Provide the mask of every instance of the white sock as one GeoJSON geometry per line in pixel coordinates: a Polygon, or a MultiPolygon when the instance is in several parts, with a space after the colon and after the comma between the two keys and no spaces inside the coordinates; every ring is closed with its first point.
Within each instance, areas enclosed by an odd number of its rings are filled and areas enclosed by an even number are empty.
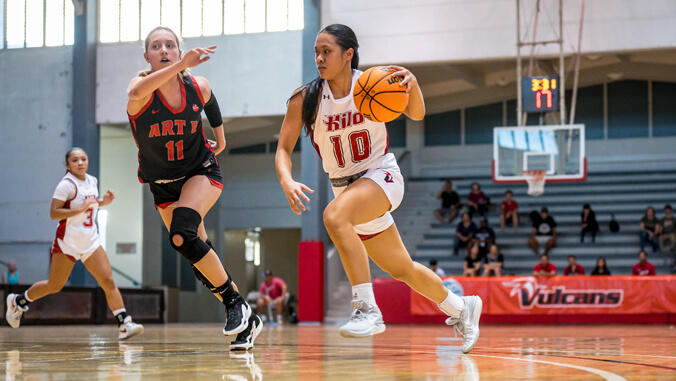
{"type": "Polygon", "coordinates": [[[28,297],[27,293],[28,289],[24,294],[25,299],[29,302],[33,302],[33,300],[28,297]]]}
{"type": "Polygon", "coordinates": [[[126,313],[126,308],[122,308],[118,309],[114,311],[113,310],[113,315],[116,316],[121,313],[124,312],[126,313]]]}
{"type": "Polygon", "coordinates": [[[454,318],[458,318],[462,310],[465,306],[464,300],[460,297],[456,295],[449,290],[448,291],[448,295],[444,301],[438,304],[438,307],[445,313],[450,316],[454,318]]]}
{"type": "Polygon", "coordinates": [[[361,300],[371,306],[377,306],[374,295],[372,283],[365,283],[357,285],[352,287],[352,300],[361,300]]]}

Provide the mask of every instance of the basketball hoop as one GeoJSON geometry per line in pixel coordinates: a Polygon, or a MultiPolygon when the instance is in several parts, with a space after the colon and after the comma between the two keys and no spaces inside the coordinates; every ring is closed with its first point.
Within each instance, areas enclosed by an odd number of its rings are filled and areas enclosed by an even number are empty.
{"type": "Polygon", "coordinates": [[[544,192],[544,188],[546,180],[545,177],[546,170],[524,170],[522,172],[528,184],[528,195],[535,197],[541,196],[544,192]]]}

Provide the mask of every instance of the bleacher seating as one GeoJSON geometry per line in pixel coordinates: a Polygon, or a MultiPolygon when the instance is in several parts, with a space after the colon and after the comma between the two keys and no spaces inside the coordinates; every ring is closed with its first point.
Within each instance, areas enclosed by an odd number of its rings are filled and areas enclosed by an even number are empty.
{"type": "MultiPolygon", "coordinates": [[[[598,256],[604,256],[611,272],[616,275],[631,274],[632,266],[638,261],[637,254],[640,248],[639,237],[639,223],[647,206],[655,207],[658,219],[663,216],[663,206],[668,203],[676,204],[676,171],[662,171],[644,172],[640,171],[628,173],[615,172],[607,173],[590,173],[586,182],[570,183],[547,183],[543,197],[531,197],[526,194],[527,184],[506,185],[493,184],[489,176],[467,177],[454,181],[454,187],[464,203],[472,182],[480,182],[483,191],[491,198],[493,207],[489,215],[489,225],[496,231],[496,241],[505,257],[505,274],[530,275],[533,267],[539,260],[526,244],[531,231],[531,224],[527,214],[546,205],[557,223],[558,246],[550,252],[550,259],[557,266],[559,275],[567,265],[567,256],[573,254],[588,273],[592,272],[598,256]],[[512,226],[507,226],[505,233],[500,233],[499,220],[499,204],[504,198],[504,192],[510,188],[514,193],[514,199],[519,203],[520,221],[518,233],[514,233],[512,226]],[[601,228],[593,245],[589,233],[585,239],[585,243],[580,243],[580,214],[584,203],[589,203],[595,212],[601,228]],[[613,212],[621,228],[619,233],[611,233],[607,228],[613,212]]],[[[450,224],[439,224],[432,213],[441,203],[434,197],[443,184],[439,179],[415,179],[407,181],[407,189],[402,205],[393,213],[405,244],[415,261],[427,265],[431,258],[435,258],[448,275],[461,275],[465,250],[456,257],[452,256],[453,241],[459,218],[450,224]]],[[[658,274],[669,274],[672,254],[654,253],[647,246],[648,260],[655,265],[658,274]]],[[[478,216],[474,220],[478,227],[478,216]]]]}

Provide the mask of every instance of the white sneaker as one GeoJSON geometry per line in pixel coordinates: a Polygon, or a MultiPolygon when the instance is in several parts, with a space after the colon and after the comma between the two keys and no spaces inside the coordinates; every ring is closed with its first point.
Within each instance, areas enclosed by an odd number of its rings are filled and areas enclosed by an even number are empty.
{"type": "Polygon", "coordinates": [[[478,296],[466,296],[461,298],[465,301],[465,308],[462,310],[459,318],[455,318],[449,317],[446,321],[446,325],[452,325],[456,331],[462,335],[462,352],[466,354],[470,352],[474,347],[479,337],[479,322],[483,304],[481,298],[478,296]]]}
{"type": "Polygon", "coordinates": [[[7,311],[5,316],[8,323],[12,328],[19,328],[21,319],[24,312],[30,308],[28,306],[22,307],[15,303],[15,300],[18,294],[10,293],[7,297],[6,301],[7,307],[7,311]]]}
{"type": "Polygon", "coordinates": [[[352,338],[366,337],[381,333],[385,331],[386,327],[383,321],[382,315],[378,307],[369,305],[361,300],[352,300],[351,304],[353,311],[350,321],[341,327],[339,331],[342,337],[354,337],[352,338]]]}
{"type": "Polygon", "coordinates": [[[125,340],[132,337],[143,333],[144,329],[143,325],[132,322],[131,317],[127,316],[124,323],[119,327],[119,333],[118,340],[125,340]]]}

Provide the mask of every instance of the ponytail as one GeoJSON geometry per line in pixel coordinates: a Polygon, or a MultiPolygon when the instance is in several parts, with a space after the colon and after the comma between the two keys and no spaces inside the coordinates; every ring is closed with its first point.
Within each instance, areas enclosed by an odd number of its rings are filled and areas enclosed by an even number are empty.
{"type": "MultiPolygon", "coordinates": [[[[300,94],[303,100],[302,111],[302,122],[305,130],[306,136],[309,135],[314,126],[317,115],[319,100],[321,94],[323,79],[318,77],[297,89],[287,102],[287,103],[300,94]]],[[[357,69],[359,62],[359,55],[358,50],[359,46],[356,35],[352,29],[345,25],[339,24],[333,24],[322,29],[319,33],[327,33],[335,37],[337,44],[345,51],[349,49],[353,49],[353,56],[351,62],[351,69],[357,69]]]]}

